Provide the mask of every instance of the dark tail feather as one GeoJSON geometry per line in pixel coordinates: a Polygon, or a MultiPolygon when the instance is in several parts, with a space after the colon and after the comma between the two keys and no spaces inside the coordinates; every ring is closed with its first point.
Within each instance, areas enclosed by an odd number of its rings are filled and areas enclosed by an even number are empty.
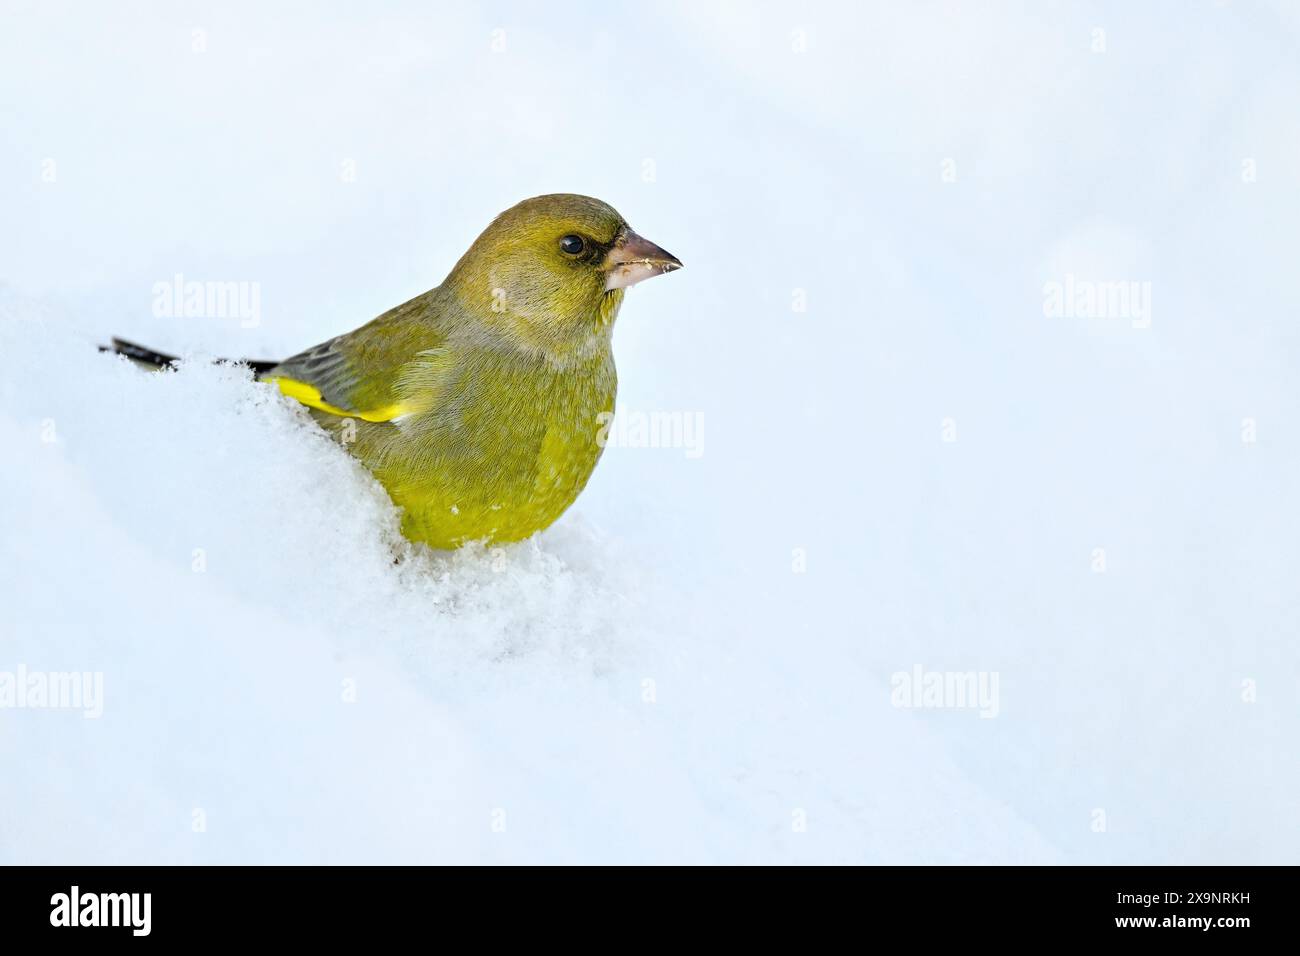
{"type": "MultiPolygon", "coordinates": [[[[179,362],[177,357],[154,351],[137,344],[114,337],[109,346],[100,346],[100,351],[118,354],[138,362],[158,368],[163,368],[179,362]]],[[[280,364],[273,360],[238,360],[238,364],[244,364],[253,369],[256,374],[260,375],[280,364]]],[[[224,362],[235,361],[223,359],[224,362]]]]}
{"type": "Polygon", "coordinates": [[[98,347],[101,352],[110,352],[122,355],[138,362],[160,368],[173,364],[177,361],[176,357],[153,351],[134,343],[117,338],[113,338],[110,345],[98,347]]]}

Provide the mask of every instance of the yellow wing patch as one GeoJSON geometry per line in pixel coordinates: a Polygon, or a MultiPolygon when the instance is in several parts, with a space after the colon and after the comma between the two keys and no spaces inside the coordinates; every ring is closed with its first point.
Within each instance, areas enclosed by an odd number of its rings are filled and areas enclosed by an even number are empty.
{"type": "Polygon", "coordinates": [[[310,407],[318,409],[337,416],[357,418],[371,422],[386,422],[398,417],[407,411],[405,404],[396,403],[372,410],[350,411],[324,401],[317,387],[293,379],[277,376],[267,380],[275,383],[282,393],[310,407]]]}

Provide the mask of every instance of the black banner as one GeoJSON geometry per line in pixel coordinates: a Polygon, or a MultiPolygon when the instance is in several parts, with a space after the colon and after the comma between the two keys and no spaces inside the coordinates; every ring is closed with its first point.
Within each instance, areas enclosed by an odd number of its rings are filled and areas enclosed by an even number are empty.
{"type": "MultiPolygon", "coordinates": [[[[0,873],[0,911],[7,943],[53,943],[72,934],[81,943],[133,940],[203,942],[314,941],[336,945],[442,932],[489,928],[495,942],[501,933],[582,934],[585,938],[667,940],[681,928],[696,925],[744,937],[756,933],[768,942],[787,932],[794,942],[846,931],[859,939],[882,939],[897,933],[922,945],[963,941],[981,946],[1003,942],[1108,938],[1156,945],[1202,939],[1224,945],[1292,935],[1293,923],[1283,886],[1290,874],[1262,868],[864,868],[681,870],[671,868],[605,873],[596,878],[579,868],[541,874],[528,869],[348,868],[86,868],[11,868],[0,873]]],[[[443,941],[428,934],[430,946],[443,941]]]]}

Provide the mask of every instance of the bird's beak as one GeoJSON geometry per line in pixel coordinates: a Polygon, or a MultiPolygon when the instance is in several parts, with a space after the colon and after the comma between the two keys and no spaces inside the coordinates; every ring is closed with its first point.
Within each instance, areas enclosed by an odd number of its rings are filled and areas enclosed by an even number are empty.
{"type": "Polygon", "coordinates": [[[628,287],[650,277],[682,268],[682,263],[674,256],[632,231],[629,227],[624,227],[604,261],[604,267],[607,273],[606,291],[628,287]]]}

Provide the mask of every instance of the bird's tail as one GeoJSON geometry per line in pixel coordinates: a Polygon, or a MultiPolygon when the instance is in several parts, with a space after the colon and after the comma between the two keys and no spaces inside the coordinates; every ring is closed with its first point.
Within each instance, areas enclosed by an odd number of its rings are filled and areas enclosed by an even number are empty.
{"type": "MultiPolygon", "coordinates": [[[[119,354],[139,363],[156,368],[164,368],[179,362],[178,357],[155,351],[135,343],[114,337],[111,341],[111,345],[100,346],[101,351],[119,354]]],[[[278,361],[262,360],[233,360],[223,359],[218,361],[244,364],[253,369],[256,374],[260,375],[278,365],[278,361]]]]}

